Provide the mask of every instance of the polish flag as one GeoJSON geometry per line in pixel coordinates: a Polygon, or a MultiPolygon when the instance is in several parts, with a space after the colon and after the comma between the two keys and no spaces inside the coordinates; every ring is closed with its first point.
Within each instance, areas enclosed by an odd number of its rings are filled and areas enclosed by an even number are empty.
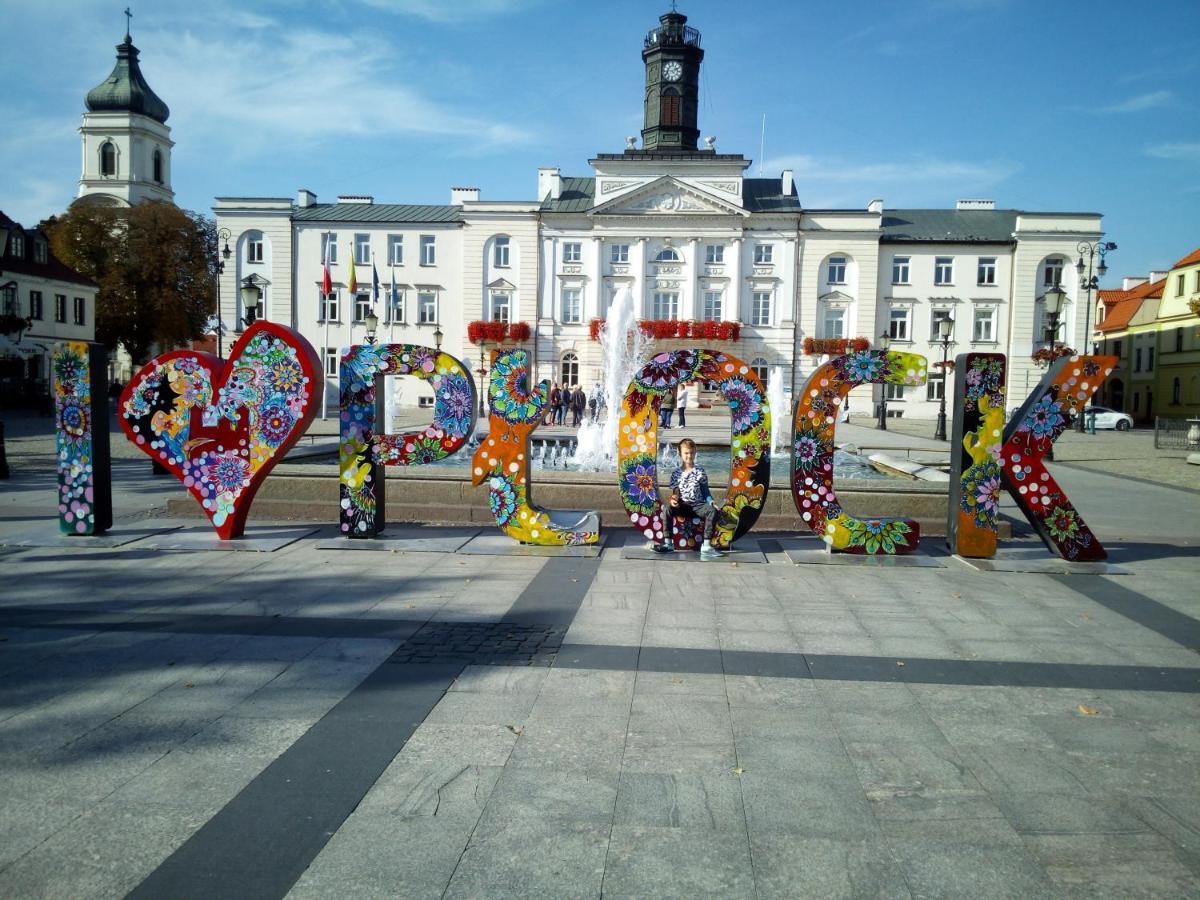
{"type": "Polygon", "coordinates": [[[327,298],[332,292],[332,284],[330,266],[330,242],[327,235],[326,240],[325,256],[323,262],[323,271],[322,292],[327,298]]]}

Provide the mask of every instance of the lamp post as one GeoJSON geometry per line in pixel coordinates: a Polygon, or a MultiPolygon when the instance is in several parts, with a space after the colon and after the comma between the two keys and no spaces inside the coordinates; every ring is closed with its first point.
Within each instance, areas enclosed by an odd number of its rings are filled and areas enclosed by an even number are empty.
{"type": "MultiPolygon", "coordinates": [[[[886,393],[887,389],[886,385],[880,385],[881,396],[880,401],[877,407],[878,414],[877,429],[882,430],[887,430],[887,398],[886,393]]],[[[880,335],[878,342],[880,350],[886,353],[890,346],[890,334],[886,331],[880,335]]]]}
{"type": "Polygon", "coordinates": [[[487,387],[485,379],[488,371],[485,367],[485,353],[486,341],[481,337],[479,342],[480,352],[480,365],[478,371],[480,375],[479,404],[479,417],[484,419],[485,415],[484,399],[487,392],[487,387]]]}
{"type": "Polygon", "coordinates": [[[373,308],[364,316],[364,322],[366,330],[365,340],[368,345],[375,345],[377,338],[377,330],[379,321],[378,317],[373,308]]]}
{"type": "Polygon", "coordinates": [[[1065,293],[1057,283],[1047,290],[1043,297],[1044,308],[1048,321],[1045,330],[1045,338],[1049,352],[1049,362],[1053,362],[1054,350],[1060,325],[1060,318],[1065,297],[1065,293]]]}
{"type": "Polygon", "coordinates": [[[934,436],[935,440],[947,441],[946,430],[946,392],[948,377],[948,351],[954,326],[953,319],[946,317],[939,320],[938,325],[938,331],[943,350],[942,371],[942,388],[934,436]]]}
{"type": "Polygon", "coordinates": [[[258,310],[263,294],[260,284],[262,280],[258,275],[252,274],[243,279],[240,294],[245,314],[241,321],[248,327],[258,320],[258,310]]]}
{"type": "Polygon", "coordinates": [[[435,343],[435,347],[440,353],[440,351],[444,337],[444,335],[440,327],[440,323],[436,323],[433,335],[435,343]]]}
{"type": "MultiPolygon", "coordinates": [[[[1117,249],[1117,243],[1110,241],[1099,241],[1090,243],[1085,241],[1077,245],[1078,258],[1076,265],[1080,289],[1086,291],[1087,300],[1085,308],[1085,331],[1083,348],[1085,352],[1090,352],[1092,345],[1092,337],[1090,331],[1090,316],[1093,300],[1093,293],[1099,290],[1100,279],[1107,273],[1106,257],[1107,253],[1117,249]]],[[[1081,433],[1085,430],[1085,415],[1077,416],[1074,425],[1074,430],[1081,433]]]]}
{"type": "Polygon", "coordinates": [[[223,323],[221,307],[221,279],[224,273],[226,263],[232,254],[229,244],[231,233],[228,229],[222,227],[217,232],[218,243],[224,242],[224,246],[219,251],[216,267],[216,301],[217,323],[217,341],[218,357],[223,358],[223,323]]]}

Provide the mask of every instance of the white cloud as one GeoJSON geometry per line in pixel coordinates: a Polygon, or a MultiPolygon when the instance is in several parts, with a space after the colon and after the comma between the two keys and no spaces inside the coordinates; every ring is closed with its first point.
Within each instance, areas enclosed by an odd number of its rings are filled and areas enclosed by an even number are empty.
{"type": "Polygon", "coordinates": [[[1200,163],[1200,142],[1190,143],[1173,143],[1169,142],[1148,146],[1145,151],[1146,155],[1157,158],[1200,163]]]}
{"type": "Polygon", "coordinates": [[[1168,105],[1173,100],[1173,93],[1168,90],[1159,90],[1151,92],[1144,93],[1096,110],[1097,113],[1106,114],[1119,114],[1139,112],[1168,105]]]}
{"type": "Polygon", "coordinates": [[[413,16],[443,24],[463,23],[510,14],[536,5],[539,0],[363,0],[367,5],[384,11],[413,16]]]}
{"type": "Polygon", "coordinates": [[[915,185],[922,193],[928,193],[930,188],[945,188],[949,190],[978,189],[990,187],[1012,176],[1020,169],[1016,164],[1005,161],[961,161],[930,157],[918,157],[903,161],[871,162],[852,162],[833,159],[823,160],[807,155],[794,155],[769,160],[763,168],[773,173],[791,167],[797,181],[816,185],[861,186],[864,192],[878,191],[887,186],[915,185]]]}

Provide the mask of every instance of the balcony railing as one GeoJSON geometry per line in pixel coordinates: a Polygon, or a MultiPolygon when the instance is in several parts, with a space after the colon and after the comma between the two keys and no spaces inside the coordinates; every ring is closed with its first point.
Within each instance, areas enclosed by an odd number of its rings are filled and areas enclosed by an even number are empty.
{"type": "Polygon", "coordinates": [[[699,47],[701,40],[700,32],[693,27],[676,25],[665,25],[648,31],[644,43],[644,49],[667,46],[688,46],[699,47]]]}

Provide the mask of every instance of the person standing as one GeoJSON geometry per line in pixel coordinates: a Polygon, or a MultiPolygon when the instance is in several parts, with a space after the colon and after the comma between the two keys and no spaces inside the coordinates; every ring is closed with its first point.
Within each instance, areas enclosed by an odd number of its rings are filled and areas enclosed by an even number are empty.
{"type": "Polygon", "coordinates": [[[560,389],[558,383],[554,382],[548,396],[548,402],[543,424],[548,426],[554,424],[560,397],[560,389]]]}
{"type": "Polygon", "coordinates": [[[576,428],[580,427],[587,404],[586,396],[581,386],[576,384],[572,396],[572,427],[576,428]]]}
{"type": "Polygon", "coordinates": [[[660,412],[660,425],[665,429],[671,429],[671,424],[672,414],[676,406],[675,388],[670,388],[664,395],[661,403],[660,412]]]}
{"type": "Polygon", "coordinates": [[[678,394],[678,424],[681,428],[686,427],[686,408],[690,399],[690,383],[684,383],[680,388],[678,394]]]}
{"type": "Polygon", "coordinates": [[[595,382],[589,399],[589,406],[592,422],[598,422],[600,417],[601,405],[603,401],[603,394],[601,386],[599,382],[595,382]]]}
{"type": "Polygon", "coordinates": [[[555,422],[556,425],[564,425],[566,420],[566,414],[569,403],[570,393],[570,386],[564,382],[561,389],[559,397],[559,401],[556,405],[555,422]]]}

